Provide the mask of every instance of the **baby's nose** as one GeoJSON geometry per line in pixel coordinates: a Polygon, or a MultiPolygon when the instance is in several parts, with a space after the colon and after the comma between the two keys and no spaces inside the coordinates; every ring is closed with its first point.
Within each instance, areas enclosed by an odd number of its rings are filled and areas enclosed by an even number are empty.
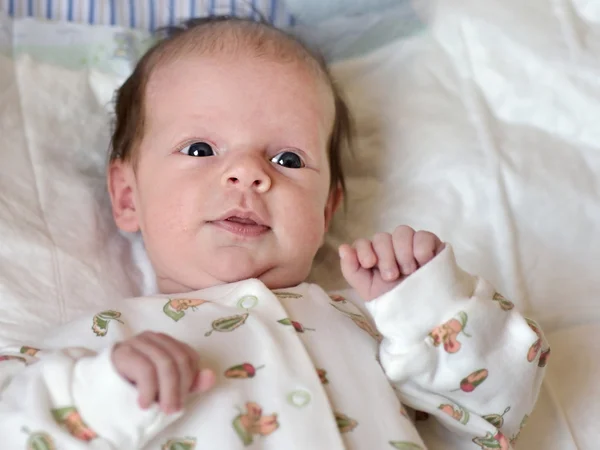
{"type": "Polygon", "coordinates": [[[224,185],[228,187],[233,187],[244,190],[251,189],[259,193],[263,193],[269,190],[271,186],[271,179],[264,169],[257,162],[248,160],[244,161],[241,161],[229,170],[224,177],[224,185]]]}

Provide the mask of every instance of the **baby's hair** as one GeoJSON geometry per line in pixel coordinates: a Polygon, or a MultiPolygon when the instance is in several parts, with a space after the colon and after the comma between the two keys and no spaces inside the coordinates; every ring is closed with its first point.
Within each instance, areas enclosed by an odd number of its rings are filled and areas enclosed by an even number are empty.
{"type": "Polygon", "coordinates": [[[226,54],[235,54],[241,50],[251,51],[255,57],[282,62],[302,62],[325,82],[331,89],[335,104],[335,118],[328,144],[328,154],[330,166],[331,190],[341,187],[343,193],[346,189],[342,166],[342,154],[345,149],[351,150],[352,142],[352,119],[348,108],[322,56],[295,37],[271,25],[262,17],[258,20],[225,16],[213,16],[211,17],[188,20],[177,26],[159,29],[157,33],[161,39],[143,55],[132,74],[116,93],[114,127],[109,158],[110,162],[120,160],[136,164],[139,145],[144,132],[144,101],[148,81],[154,69],[162,64],[172,61],[185,54],[203,55],[226,54]]]}

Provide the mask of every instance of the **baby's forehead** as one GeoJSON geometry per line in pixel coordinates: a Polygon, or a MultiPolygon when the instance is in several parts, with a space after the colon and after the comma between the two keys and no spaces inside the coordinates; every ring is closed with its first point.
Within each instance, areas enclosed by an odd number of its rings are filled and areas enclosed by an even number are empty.
{"type": "Polygon", "coordinates": [[[210,58],[213,63],[220,60],[225,61],[232,59],[255,58],[266,63],[283,63],[312,75],[331,90],[331,82],[324,61],[307,47],[293,37],[271,26],[246,20],[228,20],[213,23],[209,22],[183,31],[159,43],[152,51],[147,65],[149,69],[147,83],[165,68],[171,68],[174,64],[183,59],[189,59],[210,58]]]}
{"type": "Polygon", "coordinates": [[[145,114],[153,115],[157,107],[162,107],[165,101],[171,103],[176,94],[180,100],[179,107],[184,109],[193,108],[192,95],[204,96],[208,94],[211,99],[222,99],[221,103],[232,98],[231,94],[224,97],[215,97],[215,92],[222,92],[223,74],[227,74],[227,78],[237,77],[238,81],[231,92],[237,92],[234,102],[253,99],[256,103],[261,101],[256,92],[262,92],[270,98],[278,92],[282,101],[287,98],[289,107],[300,107],[299,102],[305,107],[309,107],[322,117],[326,127],[333,122],[335,114],[335,101],[332,87],[326,78],[303,60],[288,58],[284,61],[274,58],[269,55],[261,55],[240,47],[237,54],[229,52],[200,52],[190,49],[186,52],[162,61],[151,73],[144,94],[145,114]],[[267,82],[258,83],[250,81],[261,77],[261,73],[267,82]]]}

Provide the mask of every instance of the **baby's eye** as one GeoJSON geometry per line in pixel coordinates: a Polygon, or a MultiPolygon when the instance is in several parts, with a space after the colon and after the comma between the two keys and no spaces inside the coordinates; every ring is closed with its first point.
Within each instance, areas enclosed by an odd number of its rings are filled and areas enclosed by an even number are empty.
{"type": "Polygon", "coordinates": [[[278,164],[287,168],[292,168],[296,169],[306,167],[299,155],[290,151],[285,151],[278,154],[271,159],[271,162],[278,164]]]}
{"type": "Polygon", "coordinates": [[[199,157],[203,157],[212,156],[215,154],[213,149],[211,145],[205,142],[196,142],[187,146],[180,150],[180,152],[190,156],[199,157]]]}

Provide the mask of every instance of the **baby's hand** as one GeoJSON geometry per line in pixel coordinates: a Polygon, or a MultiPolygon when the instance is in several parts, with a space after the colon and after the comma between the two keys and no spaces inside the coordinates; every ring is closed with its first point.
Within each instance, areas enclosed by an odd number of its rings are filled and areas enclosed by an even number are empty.
{"type": "Polygon", "coordinates": [[[377,233],[372,240],[360,239],[354,242],[353,246],[345,244],[339,247],[342,272],[347,282],[366,301],[372,300],[391,290],[408,276],[430,261],[442,251],[445,246],[437,236],[429,232],[421,231],[417,232],[408,226],[399,226],[391,233],[377,233]]]}
{"type": "Polygon", "coordinates": [[[160,404],[161,409],[166,413],[172,413],[181,409],[185,398],[191,393],[208,391],[215,383],[215,374],[209,370],[200,370],[198,365],[199,357],[196,351],[186,344],[164,334],[147,331],[115,345],[111,356],[113,364],[119,374],[137,387],[139,395],[138,401],[141,408],[147,408],[156,401],[160,404]]]}

